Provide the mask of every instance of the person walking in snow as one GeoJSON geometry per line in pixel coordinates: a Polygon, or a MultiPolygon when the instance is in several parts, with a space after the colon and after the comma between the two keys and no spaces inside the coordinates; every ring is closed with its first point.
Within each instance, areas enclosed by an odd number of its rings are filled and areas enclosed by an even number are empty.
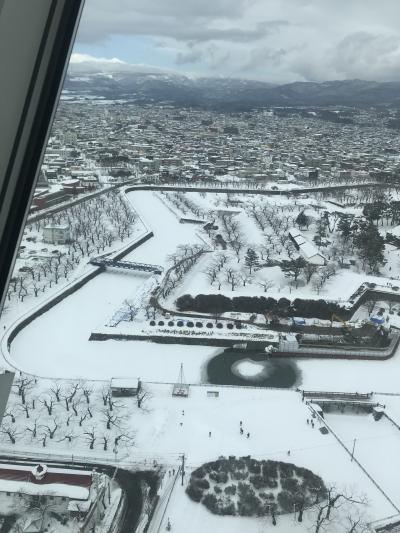
{"type": "Polygon", "coordinates": [[[166,529],[167,531],[171,531],[171,523],[169,517],[168,519],[166,529]]]}
{"type": "Polygon", "coordinates": [[[287,452],[288,457],[289,455],[290,457],[290,453],[291,453],[289,449],[287,452]]]}
{"type": "Polygon", "coordinates": [[[247,438],[250,438],[250,434],[248,431],[247,436],[247,438]]]}
{"type": "Polygon", "coordinates": [[[240,427],[240,433],[242,436],[244,432],[242,427],[240,427]]]}
{"type": "Polygon", "coordinates": [[[211,431],[209,431],[209,437],[211,437],[211,431]]]}
{"type": "Polygon", "coordinates": [[[242,426],[242,421],[240,421],[240,426],[242,426]]]}

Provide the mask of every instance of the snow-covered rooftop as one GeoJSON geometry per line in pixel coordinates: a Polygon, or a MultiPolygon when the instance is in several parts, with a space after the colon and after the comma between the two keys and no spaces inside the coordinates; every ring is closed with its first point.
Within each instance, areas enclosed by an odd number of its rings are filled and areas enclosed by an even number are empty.
{"type": "Polygon", "coordinates": [[[139,378],[112,378],[111,381],[111,388],[136,389],[139,387],[139,378]]]}
{"type": "Polygon", "coordinates": [[[325,258],[318,250],[300,231],[294,228],[289,229],[289,234],[292,239],[296,244],[300,253],[307,261],[312,262],[315,260],[319,259],[324,262],[325,258]]]}
{"type": "Polygon", "coordinates": [[[58,483],[44,484],[37,484],[27,481],[17,481],[4,479],[0,479],[0,492],[21,493],[27,495],[38,495],[64,497],[79,500],[87,500],[89,497],[89,488],[82,487],[58,483]]]}

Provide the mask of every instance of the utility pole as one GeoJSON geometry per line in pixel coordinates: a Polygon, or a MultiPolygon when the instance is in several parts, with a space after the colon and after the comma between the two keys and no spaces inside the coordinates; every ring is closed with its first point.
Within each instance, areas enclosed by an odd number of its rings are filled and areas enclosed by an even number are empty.
{"type": "Polygon", "coordinates": [[[182,456],[181,473],[181,484],[183,487],[184,482],[185,470],[185,455],[183,452],[182,456]]]}
{"type": "Polygon", "coordinates": [[[354,438],[352,451],[351,456],[351,460],[352,462],[354,458],[354,454],[356,442],[356,438],[354,438]]]}

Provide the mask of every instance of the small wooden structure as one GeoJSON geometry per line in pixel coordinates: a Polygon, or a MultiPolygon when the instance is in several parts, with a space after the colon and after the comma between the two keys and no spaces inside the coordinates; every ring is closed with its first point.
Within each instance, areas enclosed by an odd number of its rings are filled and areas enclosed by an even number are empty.
{"type": "Polygon", "coordinates": [[[136,396],[139,392],[141,388],[141,382],[139,378],[112,378],[111,381],[110,388],[112,396],[117,397],[125,397],[136,396]]]}
{"type": "Polygon", "coordinates": [[[185,381],[183,369],[183,363],[181,363],[179,376],[178,378],[178,382],[174,384],[172,394],[172,396],[179,397],[188,397],[189,395],[189,384],[185,384],[184,381],[185,381]]]}

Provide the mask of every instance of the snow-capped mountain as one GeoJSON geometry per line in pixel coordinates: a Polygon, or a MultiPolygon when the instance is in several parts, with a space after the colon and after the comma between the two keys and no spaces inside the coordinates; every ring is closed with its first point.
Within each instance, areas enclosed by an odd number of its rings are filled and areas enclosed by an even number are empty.
{"type": "Polygon", "coordinates": [[[143,102],[159,102],[170,103],[175,105],[239,109],[268,106],[299,106],[356,105],[400,104],[400,82],[378,82],[358,80],[331,81],[325,82],[298,82],[281,85],[275,85],[261,81],[231,78],[192,78],[173,72],[142,65],[131,65],[115,60],[108,60],[104,63],[83,62],[71,64],[64,88],[73,93],[108,98],[122,98],[143,102]]]}

